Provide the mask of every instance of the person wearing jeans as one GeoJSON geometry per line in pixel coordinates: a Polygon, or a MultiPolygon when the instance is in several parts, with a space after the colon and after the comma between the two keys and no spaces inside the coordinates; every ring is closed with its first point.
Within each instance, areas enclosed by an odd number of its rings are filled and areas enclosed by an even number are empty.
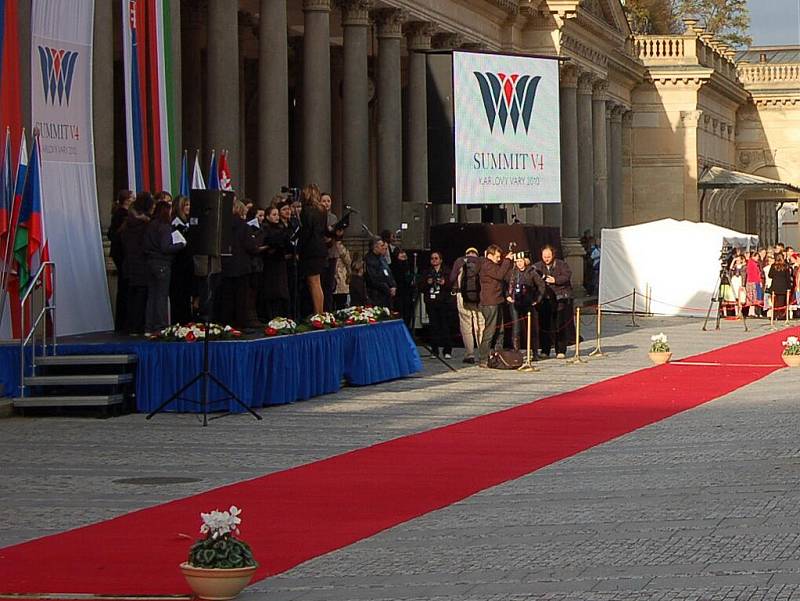
{"type": "Polygon", "coordinates": [[[479,261],[478,250],[474,247],[468,247],[465,252],[465,256],[457,259],[454,264],[450,276],[450,284],[455,292],[460,332],[465,351],[462,362],[468,364],[475,364],[475,348],[480,346],[485,325],[483,316],[479,309],[479,287],[478,278],[474,277],[472,283],[464,280],[472,274],[477,274],[479,261]]]}
{"type": "Polygon", "coordinates": [[[503,320],[502,307],[505,302],[505,280],[513,265],[512,260],[515,254],[510,252],[504,257],[501,248],[496,245],[491,245],[487,248],[485,257],[480,263],[479,269],[480,279],[480,309],[485,321],[485,327],[479,350],[480,367],[487,367],[489,351],[493,344],[498,351],[503,347],[503,320]]]}

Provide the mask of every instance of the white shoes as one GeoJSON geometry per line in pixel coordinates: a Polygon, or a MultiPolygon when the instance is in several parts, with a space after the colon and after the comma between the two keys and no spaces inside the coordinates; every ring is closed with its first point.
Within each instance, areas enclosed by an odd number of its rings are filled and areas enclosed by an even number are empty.
{"type": "Polygon", "coordinates": [[[564,353],[558,353],[556,356],[557,359],[565,359],[566,357],[564,353]]]}

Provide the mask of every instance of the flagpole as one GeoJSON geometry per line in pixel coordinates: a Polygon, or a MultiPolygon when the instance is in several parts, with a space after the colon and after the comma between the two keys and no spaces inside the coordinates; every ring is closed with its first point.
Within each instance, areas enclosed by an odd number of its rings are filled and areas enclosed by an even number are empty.
{"type": "MultiPolygon", "coordinates": [[[[5,247],[3,251],[0,278],[0,326],[2,326],[5,310],[6,301],[9,296],[7,287],[10,280],[12,264],[11,260],[14,232],[13,215],[14,193],[15,182],[12,183],[9,178],[5,183],[7,190],[1,191],[7,197],[3,199],[4,204],[10,200],[6,209],[8,213],[7,217],[8,221],[6,236],[5,247]],[[10,199],[8,193],[11,190],[10,199]]],[[[7,161],[10,167],[11,156],[6,156],[11,151],[10,138],[11,133],[9,125],[6,129],[6,142],[4,148],[3,170],[7,161]]],[[[7,172],[4,176],[10,176],[7,172]]]]}

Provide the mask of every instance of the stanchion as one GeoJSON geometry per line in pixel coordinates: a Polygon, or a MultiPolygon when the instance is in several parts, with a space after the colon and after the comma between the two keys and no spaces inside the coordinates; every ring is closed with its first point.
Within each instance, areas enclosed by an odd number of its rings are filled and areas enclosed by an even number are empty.
{"type": "Polygon", "coordinates": [[[789,321],[790,305],[790,296],[791,292],[787,290],[786,294],[785,317],[784,323],[784,327],[789,327],[790,325],[789,321]]]}
{"type": "Polygon", "coordinates": [[[626,327],[632,327],[637,328],[640,326],[635,322],[636,304],[636,290],[635,287],[632,291],[632,299],[631,320],[631,324],[627,324],[626,327]]]}
{"type": "Polygon", "coordinates": [[[606,354],[602,352],[601,345],[602,316],[602,306],[598,303],[596,314],[596,347],[593,351],[589,353],[588,357],[598,357],[603,358],[607,356],[606,354]]]}
{"type": "Polygon", "coordinates": [[[770,296],[770,330],[776,330],[775,323],[775,294],[773,291],[770,296]]]}
{"type": "Polygon", "coordinates": [[[575,355],[570,359],[566,361],[566,363],[574,365],[576,364],[587,363],[587,361],[580,357],[580,318],[581,308],[577,306],[575,316],[575,329],[576,333],[575,340],[575,355]]]}
{"type": "Polygon", "coordinates": [[[531,326],[531,311],[529,310],[527,318],[527,349],[526,358],[522,365],[518,369],[518,371],[525,372],[533,372],[540,371],[532,364],[531,326]]]}

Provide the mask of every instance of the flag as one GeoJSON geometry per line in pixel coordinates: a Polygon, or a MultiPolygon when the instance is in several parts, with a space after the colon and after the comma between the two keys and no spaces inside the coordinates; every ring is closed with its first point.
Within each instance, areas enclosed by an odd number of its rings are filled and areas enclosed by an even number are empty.
{"type": "Polygon", "coordinates": [[[127,151],[129,188],[135,191],[150,190],[154,191],[165,190],[172,192],[177,184],[179,161],[175,142],[178,138],[176,113],[177,97],[172,65],[171,0],[120,0],[122,8],[122,34],[124,65],[127,151]]]}
{"type": "Polygon", "coordinates": [[[11,236],[11,217],[14,193],[14,184],[11,163],[11,135],[10,128],[7,128],[4,148],[0,165],[0,268],[10,267],[8,260],[11,254],[10,244],[11,236]]]}
{"type": "MultiPolygon", "coordinates": [[[[2,84],[0,88],[0,127],[11,127],[12,138],[20,133],[22,128],[22,116],[20,72],[20,50],[18,6],[18,0],[0,0],[0,80],[2,84]]],[[[12,139],[12,151],[17,151],[12,139]]]]}
{"type": "MultiPolygon", "coordinates": [[[[17,265],[20,290],[25,290],[29,286],[32,273],[42,263],[49,260],[49,249],[46,237],[42,198],[40,141],[37,134],[34,139],[30,163],[28,167],[20,205],[19,218],[14,243],[14,255],[17,265]]],[[[46,285],[46,293],[49,298],[52,294],[52,283],[48,278],[46,285]]]]}
{"type": "Polygon", "coordinates": [[[207,188],[206,187],[202,172],[199,163],[199,149],[196,154],[193,170],[191,186],[191,189],[199,189],[203,190],[207,188]]]}
{"type": "Polygon", "coordinates": [[[212,150],[209,172],[208,189],[211,190],[220,190],[219,172],[218,172],[216,155],[214,150],[212,150]]]}
{"type": "Polygon", "coordinates": [[[219,165],[219,182],[221,190],[232,191],[230,172],[227,160],[228,153],[227,151],[223,151],[220,158],[219,165]]]}
{"type": "Polygon", "coordinates": [[[180,189],[180,195],[186,197],[190,196],[190,184],[188,174],[187,153],[185,149],[182,158],[181,166],[180,189]]]}

